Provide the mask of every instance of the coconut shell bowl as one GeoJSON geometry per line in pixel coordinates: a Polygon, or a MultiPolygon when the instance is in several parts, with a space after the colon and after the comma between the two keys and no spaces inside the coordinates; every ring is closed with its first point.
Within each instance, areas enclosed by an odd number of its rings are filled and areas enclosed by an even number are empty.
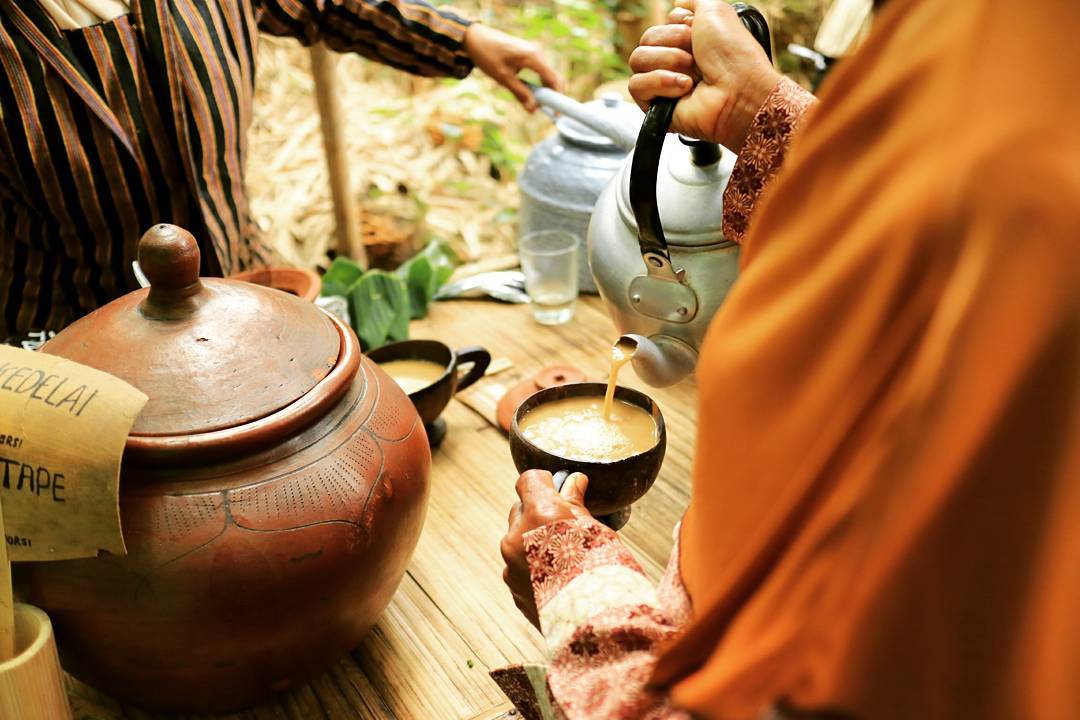
{"type": "Polygon", "coordinates": [[[655,445],[646,451],[613,462],[596,462],[568,459],[551,453],[535,445],[523,436],[520,429],[521,420],[532,410],[547,403],[567,398],[588,396],[602,399],[606,391],[606,383],[587,382],[550,387],[533,394],[521,404],[514,415],[509,434],[511,455],[519,473],[533,468],[552,472],[558,487],[568,474],[579,471],[589,477],[585,500],[586,508],[598,519],[617,530],[629,520],[630,506],[649,490],[657,477],[666,452],[666,425],[659,407],[650,397],[636,390],[620,386],[616,386],[615,399],[637,406],[650,414],[656,424],[658,439],[655,445]]]}

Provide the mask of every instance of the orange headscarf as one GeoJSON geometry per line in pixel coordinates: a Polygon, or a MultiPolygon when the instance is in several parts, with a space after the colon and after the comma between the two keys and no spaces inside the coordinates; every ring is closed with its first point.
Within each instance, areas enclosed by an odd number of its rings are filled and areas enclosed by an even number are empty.
{"type": "Polygon", "coordinates": [[[1080,717],[1080,78],[1080,2],[1049,0],[1018,3],[890,0],[860,52],[836,69],[756,218],[744,250],[744,273],[713,322],[698,372],[701,408],[693,497],[681,534],[683,574],[696,619],[659,663],[655,681],[671,685],[677,704],[710,718],[756,718],[773,703],[876,720],[895,718],[1063,719],[1080,717]]]}

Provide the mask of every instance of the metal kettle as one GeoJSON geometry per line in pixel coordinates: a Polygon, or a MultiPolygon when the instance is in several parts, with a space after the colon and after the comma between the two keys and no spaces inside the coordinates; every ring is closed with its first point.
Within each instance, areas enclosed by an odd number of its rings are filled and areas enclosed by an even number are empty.
{"type": "MultiPolygon", "coordinates": [[[[619,332],[638,345],[632,361],[636,372],[646,383],[658,387],[670,386],[693,372],[707,327],[738,275],[739,245],[722,237],[722,196],[736,159],[733,153],[717,144],[668,135],[676,100],[656,99],[647,112],[631,156],[597,200],[588,229],[588,261],[601,296],[619,332]]],[[[759,10],[738,2],[734,6],[744,24],[772,59],[769,27],[759,10]]]]}
{"type": "MultiPolygon", "coordinates": [[[[618,94],[608,94],[597,100],[581,103],[548,88],[533,87],[532,91],[541,109],[555,121],[556,131],[532,148],[518,180],[521,197],[519,216],[519,236],[538,231],[554,229],[566,230],[584,241],[596,199],[618,171],[635,144],[644,115],[636,105],[623,101],[618,94]]],[[[583,241],[579,266],[579,288],[585,292],[597,292],[589,270],[583,241]]]]}

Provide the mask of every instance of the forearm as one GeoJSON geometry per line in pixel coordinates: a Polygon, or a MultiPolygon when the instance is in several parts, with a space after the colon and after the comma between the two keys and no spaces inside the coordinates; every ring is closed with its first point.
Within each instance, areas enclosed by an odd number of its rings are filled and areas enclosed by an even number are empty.
{"type": "Polygon", "coordinates": [[[744,238],[759,201],[780,170],[795,133],[817,101],[813,95],[788,78],[782,77],[766,99],[752,121],[723,197],[723,231],[726,239],[741,243],[744,238]]]}
{"type": "Polygon", "coordinates": [[[549,648],[550,663],[547,680],[555,703],[568,719],[602,720],[629,718],[675,719],[687,716],[671,707],[669,698],[646,687],[660,646],[676,633],[682,623],[658,597],[657,591],[615,533],[594,520],[556,522],[526,534],[525,543],[542,630],[549,648]]]}
{"type": "Polygon", "coordinates": [[[471,22],[448,11],[438,11],[421,0],[259,0],[259,28],[270,34],[293,37],[308,45],[321,41],[337,52],[354,52],[376,61],[417,75],[463,77],[471,71],[473,64],[464,48],[464,37],[471,22]]]}

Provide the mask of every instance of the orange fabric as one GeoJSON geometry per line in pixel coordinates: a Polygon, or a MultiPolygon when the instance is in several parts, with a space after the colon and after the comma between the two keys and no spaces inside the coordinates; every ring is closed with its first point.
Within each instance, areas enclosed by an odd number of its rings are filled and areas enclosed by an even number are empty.
{"type": "Polygon", "coordinates": [[[773,702],[869,718],[981,718],[1052,720],[1080,717],[1080,78],[1080,3],[1043,0],[1022,3],[889,0],[861,51],[835,71],[752,225],[744,250],[744,273],[713,322],[698,371],[701,407],[693,499],[681,533],[683,577],[694,605],[695,622],[661,660],[654,680],[672,685],[676,704],[709,718],[756,718],[773,702]]]}

